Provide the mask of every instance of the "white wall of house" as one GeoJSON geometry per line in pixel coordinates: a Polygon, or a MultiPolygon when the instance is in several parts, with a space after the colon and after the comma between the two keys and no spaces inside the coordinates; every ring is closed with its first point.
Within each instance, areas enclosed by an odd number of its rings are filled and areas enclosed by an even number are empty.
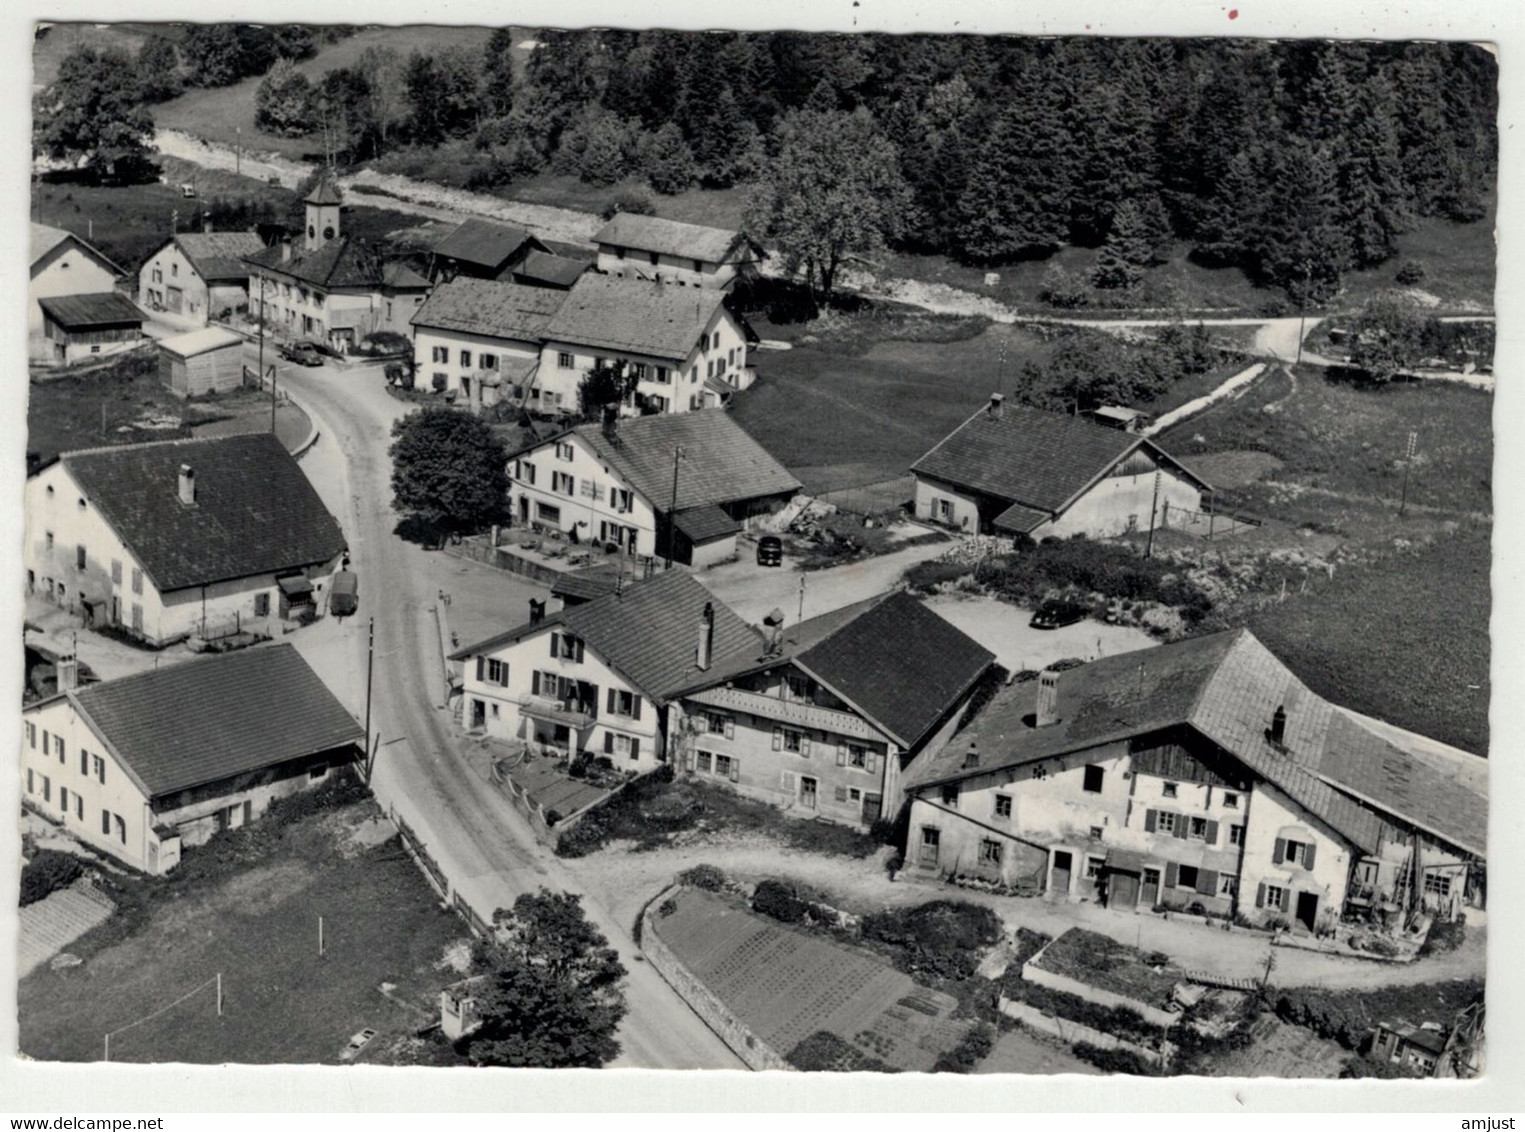
{"type": "Polygon", "coordinates": [[[336,754],[330,761],[312,765],[287,765],[240,776],[208,796],[178,804],[176,798],[160,799],[160,808],[154,811],[154,819],[159,826],[175,829],[186,849],[202,845],[220,830],[239,828],[262,817],[272,802],[322,785],[343,762],[336,754]]]}
{"type": "Polygon", "coordinates": [[[176,243],[170,242],[161,247],[140,269],[138,275],[137,302],[145,309],[170,312],[184,320],[202,325],[207,324],[213,301],[210,289],[193,264],[176,243]]]}
{"type": "Polygon", "coordinates": [[[1297,897],[1305,892],[1317,896],[1319,913],[1337,916],[1343,909],[1352,862],[1351,847],[1328,826],[1271,785],[1259,785],[1249,801],[1250,810],[1241,878],[1241,911],[1253,920],[1264,922],[1280,918],[1292,923],[1298,913],[1297,897]],[[1313,868],[1304,868],[1300,861],[1275,862],[1277,840],[1314,845],[1313,868]],[[1281,908],[1271,906],[1268,891],[1274,887],[1286,895],[1281,908]],[[1267,885],[1265,907],[1256,907],[1260,884],[1267,885]]]}
{"type": "Polygon", "coordinates": [[[729,288],[735,282],[740,263],[700,260],[641,250],[620,248],[603,243],[599,247],[597,268],[600,272],[622,278],[660,280],[664,283],[719,289],[729,288]]]}
{"type": "Polygon", "coordinates": [[[580,541],[617,542],[632,554],[654,556],[657,552],[655,514],[651,503],[599,460],[595,452],[577,434],[569,434],[529,451],[510,462],[509,502],[516,525],[538,525],[567,532],[576,531],[580,541]]]}
{"type": "Polygon", "coordinates": [[[496,739],[538,741],[574,752],[582,750],[610,757],[618,770],[644,770],[659,764],[662,753],[661,711],[646,693],[634,687],[595,650],[584,643],[579,660],[551,653],[551,637],[563,643],[569,631],[558,625],[549,625],[517,641],[467,658],[464,664],[463,700],[465,725],[496,739]],[[596,705],[593,722],[584,728],[568,724],[569,734],[558,739],[555,721],[535,718],[521,709],[527,697],[547,702],[557,699],[548,690],[552,678],[591,684],[596,705]],[[614,711],[610,712],[610,690],[633,697],[629,705],[637,714],[627,714],[617,695],[614,711]],[[536,673],[540,674],[540,694],[536,695],[536,673]],[[507,666],[505,671],[490,662],[507,666]]]}
{"type": "Polygon", "coordinates": [[[1104,477],[1054,520],[1035,529],[1031,536],[1039,539],[1050,536],[1063,538],[1082,533],[1093,538],[1107,538],[1149,529],[1151,507],[1155,508],[1155,524],[1160,527],[1170,522],[1170,512],[1177,512],[1176,526],[1183,522],[1181,511],[1201,511],[1201,490],[1191,481],[1168,469],[1161,469],[1157,503],[1153,471],[1104,477]]]}
{"type": "Polygon", "coordinates": [[[256,314],[263,310],[267,328],[285,336],[321,341],[336,348],[357,345],[370,334],[387,331],[412,338],[411,318],[423,301],[423,292],[386,293],[378,291],[327,291],[271,272],[266,278],[262,297],[258,273],[250,277],[249,310],[256,314]]]}
{"type": "Polygon", "coordinates": [[[919,519],[970,532],[977,532],[979,528],[978,506],[974,498],[939,482],[930,480],[918,475],[915,479],[914,514],[919,519]]]}
{"type": "Polygon", "coordinates": [[[76,838],[141,870],[157,874],[173,866],[178,859],[178,845],[167,862],[148,800],[102,741],[64,696],[23,710],[23,733],[20,765],[22,801],[57,821],[76,838]]]}
{"type": "Polygon", "coordinates": [[[415,326],[414,331],[414,352],[416,383],[419,388],[432,389],[438,376],[444,377],[444,389],[463,393],[463,379],[478,380],[484,372],[501,372],[505,359],[517,361],[533,361],[541,356],[539,343],[427,326],[415,326]],[[493,364],[484,369],[485,358],[493,358],[493,364]]]}
{"type": "Polygon", "coordinates": [[[52,297],[110,292],[115,288],[116,276],[72,240],[66,240],[51,250],[32,266],[28,292],[28,336],[40,335],[43,327],[43,316],[38,300],[52,297]]]}

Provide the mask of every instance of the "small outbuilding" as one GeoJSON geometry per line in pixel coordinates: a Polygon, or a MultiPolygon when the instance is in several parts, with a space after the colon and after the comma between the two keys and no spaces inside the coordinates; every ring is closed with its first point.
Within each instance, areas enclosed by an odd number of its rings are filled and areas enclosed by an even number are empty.
{"type": "Polygon", "coordinates": [[[142,338],[143,315],[128,297],[114,291],[97,293],[48,297],[39,299],[47,347],[45,357],[54,363],[68,365],[135,347],[142,338]]]}
{"type": "Polygon", "coordinates": [[[190,397],[233,390],[241,387],[243,376],[242,350],[244,339],[236,333],[217,327],[209,327],[161,340],[159,370],[161,383],[180,396],[190,397]]]}

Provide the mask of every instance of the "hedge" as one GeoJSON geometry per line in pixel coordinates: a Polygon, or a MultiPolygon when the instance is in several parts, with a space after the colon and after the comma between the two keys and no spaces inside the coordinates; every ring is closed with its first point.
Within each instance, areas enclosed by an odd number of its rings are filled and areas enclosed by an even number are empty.
{"type": "Polygon", "coordinates": [[[999,917],[988,907],[963,901],[938,900],[910,908],[891,909],[865,916],[862,921],[862,933],[865,938],[890,945],[896,952],[901,968],[911,974],[925,972],[938,976],[959,980],[969,979],[975,974],[982,951],[1000,940],[1002,933],[999,917]]]}
{"type": "Polygon", "coordinates": [[[1449,1028],[1458,1012],[1483,995],[1483,980],[1474,979],[1358,990],[1330,990],[1318,988],[1292,988],[1280,991],[1272,1006],[1282,1020],[1304,1027],[1355,1052],[1364,1052],[1378,1022],[1404,1022],[1417,1026],[1433,1021],[1449,1028]]]}
{"type": "Polygon", "coordinates": [[[1133,1051],[1119,1048],[1107,1049],[1082,1041],[1074,1044],[1072,1049],[1077,1056],[1108,1073],[1120,1073],[1138,1076],[1161,1076],[1160,1069],[1133,1051]]]}
{"type": "Polygon", "coordinates": [[[898,1072],[886,1063],[863,1052],[835,1034],[820,1030],[798,1043],[785,1059],[796,1069],[807,1072],[898,1072]]]}
{"type": "Polygon", "coordinates": [[[54,850],[42,849],[22,869],[20,889],[20,905],[24,907],[41,900],[59,890],[66,888],[83,874],[83,867],[80,861],[72,855],[54,850]]]}
{"type": "Polygon", "coordinates": [[[1047,1014],[1083,1024],[1118,1038],[1153,1047],[1158,1045],[1163,1035],[1162,1028],[1149,1022],[1135,1011],[1125,1007],[1104,1006],[1070,993],[1054,989],[1020,978],[1019,969],[1010,969],[1001,981],[1001,988],[1006,998],[1022,1002],[1047,1014]]]}
{"type": "Polygon", "coordinates": [[[995,1039],[993,1029],[985,1023],[978,1023],[967,1031],[961,1040],[953,1049],[942,1054],[934,1065],[933,1072],[972,1073],[993,1049],[995,1039]]]}
{"type": "Polygon", "coordinates": [[[1209,597],[1185,578],[1180,568],[1157,559],[1145,559],[1128,546],[1099,543],[1081,536],[1045,542],[1022,552],[995,557],[982,562],[975,570],[975,581],[1010,600],[1032,605],[1056,589],[1099,593],[1107,597],[1156,602],[1178,608],[1188,623],[1198,621],[1213,608],[1209,597]]]}

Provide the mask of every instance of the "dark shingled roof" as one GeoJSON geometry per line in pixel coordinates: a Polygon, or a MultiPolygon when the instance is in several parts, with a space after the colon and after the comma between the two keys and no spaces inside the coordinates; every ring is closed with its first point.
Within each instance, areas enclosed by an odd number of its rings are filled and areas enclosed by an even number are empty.
{"type": "Polygon", "coordinates": [[[1482,855],[1486,836],[1487,797],[1401,750],[1310,691],[1246,629],[1188,639],[1149,650],[1106,657],[1059,675],[1057,723],[1037,729],[1027,721],[1036,708],[1037,681],[1005,687],[965,731],[919,771],[912,788],[970,777],[1187,724],[1362,848],[1374,849],[1382,820],[1372,810],[1426,830],[1465,850],[1482,855]],[[1277,706],[1287,711],[1284,739],[1280,748],[1265,736],[1277,706]],[[962,769],[966,738],[990,754],[977,769],[962,769]]]}
{"type": "Polygon", "coordinates": [[[245,256],[245,262],[321,288],[372,288],[427,289],[429,282],[404,265],[387,263],[357,244],[349,237],[339,237],[310,252],[293,244],[289,260],[283,260],[283,248],[279,243],[245,256]]]}
{"type": "Polygon", "coordinates": [[[98,733],[108,742],[148,797],[155,798],[363,741],[363,731],[291,644],[281,643],[166,666],[74,691],[70,697],[98,733]]]}
{"type": "Polygon", "coordinates": [[[201,277],[208,282],[231,279],[247,284],[249,272],[245,257],[263,251],[266,246],[256,232],[214,232],[210,233],[183,233],[175,236],[174,241],[201,277]]]}
{"type": "Polygon", "coordinates": [[[619,575],[619,568],[608,565],[600,565],[574,571],[560,572],[551,585],[551,595],[564,600],[570,598],[576,601],[587,601],[613,592],[619,575]]]}
{"type": "Polygon", "coordinates": [[[742,258],[732,252],[750,250],[752,246],[745,236],[735,231],[702,226],[633,213],[622,213],[616,215],[592,237],[597,244],[643,251],[652,251],[677,257],[722,263],[742,258]]]}
{"type": "Polygon", "coordinates": [[[304,203],[319,205],[335,205],[342,204],[343,200],[329,173],[326,171],[320,175],[311,192],[304,199],[304,203]]]}
{"type": "Polygon", "coordinates": [[[528,253],[523,262],[514,269],[515,278],[531,279],[563,289],[570,289],[591,265],[587,261],[535,250],[528,253]]]}
{"type": "Polygon", "coordinates": [[[523,228],[491,222],[476,218],[468,218],[442,239],[434,248],[436,256],[468,263],[495,271],[499,270],[527,243],[539,244],[532,234],[523,228]]]}
{"type": "MultiPolygon", "coordinates": [[[[1139,446],[1179,468],[1179,464],[1145,438],[1079,418],[1006,403],[996,415],[984,407],[914,464],[911,471],[994,497],[1025,505],[1034,512],[1056,513],[1105,472],[1139,446]]],[[[1013,525],[1026,519],[1012,516],[1013,525]]],[[[1201,482],[1183,467],[1179,470],[1201,482]]]]}
{"type": "Polygon", "coordinates": [[[344,536],[297,463],[272,434],[254,434],[123,446],[66,453],[60,458],[85,495],[140,562],[159,592],[329,562],[345,548],[344,536]],[[196,481],[196,503],[190,507],[179,503],[178,476],[181,464],[191,465],[196,481]]]}
{"type": "Polygon", "coordinates": [[[706,604],[712,605],[715,619],[711,658],[712,666],[724,665],[737,656],[758,654],[762,646],[761,635],[685,571],[672,570],[587,602],[554,612],[538,623],[526,624],[460,649],[449,659],[461,660],[496,649],[552,627],[562,626],[583,640],[637,688],[659,702],[703,675],[695,663],[701,614],[706,604]]]}
{"type": "Polygon", "coordinates": [[[542,331],[565,297],[560,292],[508,282],[461,277],[438,285],[411,318],[412,325],[478,334],[533,343],[538,342],[542,331]]]}
{"type": "Polygon", "coordinates": [[[117,291],[41,298],[39,304],[48,317],[66,330],[72,330],[139,325],[144,321],[144,315],[131,300],[117,291]]]}
{"type": "Polygon", "coordinates": [[[703,506],[677,512],[673,518],[674,525],[693,543],[698,544],[736,534],[741,528],[739,524],[721,509],[715,506],[703,506]]]}
{"type": "Polygon", "coordinates": [[[698,343],[725,298],[721,290],[624,280],[588,273],[577,280],[543,334],[546,340],[673,360],[681,363],[698,343]]]}
{"type": "Polygon", "coordinates": [[[620,421],[612,439],[598,424],[578,425],[573,431],[659,511],[664,513],[672,506],[673,450],[682,445],[685,454],[678,471],[677,511],[796,491],[801,484],[723,410],[713,409],[633,418],[620,421]]]}
{"type": "Polygon", "coordinates": [[[846,702],[905,750],[914,750],[993,662],[995,656],[909,594],[899,591],[867,599],[807,620],[785,631],[779,653],[739,655],[727,663],[717,663],[684,692],[715,686],[750,672],[792,661],[846,702]]]}

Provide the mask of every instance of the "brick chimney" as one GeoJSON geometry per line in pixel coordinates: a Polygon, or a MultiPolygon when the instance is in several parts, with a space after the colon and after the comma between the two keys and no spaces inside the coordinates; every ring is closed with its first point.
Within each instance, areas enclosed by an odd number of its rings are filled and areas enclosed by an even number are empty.
{"type": "Polygon", "coordinates": [[[179,469],[178,480],[178,498],[183,505],[192,506],[196,504],[196,494],[195,473],[189,464],[182,464],[179,469]]]}
{"type": "Polygon", "coordinates": [[[701,613],[698,644],[696,658],[696,665],[701,670],[706,670],[710,667],[712,653],[715,615],[712,603],[706,602],[701,613]]]}
{"type": "Polygon", "coordinates": [[[58,657],[55,667],[57,691],[61,693],[74,690],[78,684],[78,663],[77,658],[73,653],[58,657]]]}
{"type": "Polygon", "coordinates": [[[968,750],[965,755],[962,765],[962,769],[973,769],[979,766],[980,759],[977,747],[977,742],[971,738],[968,750]]]}
{"type": "Polygon", "coordinates": [[[1003,411],[1004,395],[998,392],[991,394],[987,410],[988,415],[993,419],[998,420],[1002,419],[1003,411]]]}
{"type": "Polygon", "coordinates": [[[546,609],[546,604],[545,600],[530,599],[529,603],[530,611],[530,624],[536,624],[544,620],[546,609]]]}
{"type": "Polygon", "coordinates": [[[1039,674],[1039,687],[1035,718],[1036,726],[1041,727],[1052,725],[1059,721],[1057,697],[1059,673],[1046,669],[1039,674]]]}
{"type": "Polygon", "coordinates": [[[1286,721],[1286,712],[1284,706],[1278,706],[1273,714],[1271,724],[1267,732],[1267,737],[1273,744],[1280,746],[1284,744],[1286,721]]]}

